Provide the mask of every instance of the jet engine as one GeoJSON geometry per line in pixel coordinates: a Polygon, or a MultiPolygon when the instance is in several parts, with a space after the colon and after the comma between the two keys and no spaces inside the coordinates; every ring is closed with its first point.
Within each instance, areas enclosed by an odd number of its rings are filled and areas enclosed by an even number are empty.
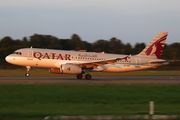
{"type": "Polygon", "coordinates": [[[66,65],[64,64],[59,67],[61,68],[50,68],[50,73],[64,74],[81,74],[82,72],[82,68],[80,66],[70,65],[66,65]]]}

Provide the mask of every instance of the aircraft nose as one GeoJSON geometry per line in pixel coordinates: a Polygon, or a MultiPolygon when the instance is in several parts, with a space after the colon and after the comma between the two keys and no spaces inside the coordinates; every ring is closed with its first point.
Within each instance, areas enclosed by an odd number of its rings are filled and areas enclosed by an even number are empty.
{"type": "Polygon", "coordinates": [[[11,62],[12,58],[8,55],[8,57],[7,55],[5,59],[7,62],[11,62]]]}

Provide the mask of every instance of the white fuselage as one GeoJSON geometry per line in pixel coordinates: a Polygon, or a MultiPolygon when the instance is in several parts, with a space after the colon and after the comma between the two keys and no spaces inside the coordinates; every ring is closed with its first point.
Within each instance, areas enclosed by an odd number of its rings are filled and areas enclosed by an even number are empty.
{"type": "MultiPolygon", "coordinates": [[[[59,50],[44,49],[32,48],[23,48],[25,49],[20,49],[15,51],[14,53],[9,55],[6,57],[6,61],[12,64],[23,66],[39,67],[50,68],[59,68],[63,64],[76,64],[84,62],[101,61],[108,59],[117,58],[125,58],[123,59],[118,60],[113,64],[104,64],[102,65],[100,64],[95,68],[92,67],[93,64],[86,65],[85,69],[89,68],[93,68],[90,70],[95,71],[114,72],[121,72],[139,70],[143,69],[154,68],[163,64],[157,62],[159,61],[163,61],[162,59],[148,58],[149,57],[132,56],[113,54],[106,54],[90,52],[69,51],[59,50]],[[156,63],[152,63],[152,61],[156,61],[156,63]]],[[[164,62],[166,62],[165,59],[164,62]]]]}

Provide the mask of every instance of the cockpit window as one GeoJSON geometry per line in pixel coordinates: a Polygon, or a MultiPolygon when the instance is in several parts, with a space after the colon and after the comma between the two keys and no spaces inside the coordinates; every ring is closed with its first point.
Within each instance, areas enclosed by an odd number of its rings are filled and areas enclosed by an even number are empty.
{"type": "Polygon", "coordinates": [[[20,52],[13,52],[12,54],[22,55],[22,53],[20,52]]]}

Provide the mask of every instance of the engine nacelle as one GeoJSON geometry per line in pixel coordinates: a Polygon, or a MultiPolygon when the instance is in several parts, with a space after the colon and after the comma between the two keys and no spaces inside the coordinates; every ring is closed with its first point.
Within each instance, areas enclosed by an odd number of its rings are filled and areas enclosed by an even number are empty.
{"type": "Polygon", "coordinates": [[[78,66],[72,65],[64,65],[66,64],[60,66],[62,67],[59,68],[52,68],[50,69],[50,73],[64,74],[81,74],[82,72],[82,68],[78,66]]]}

